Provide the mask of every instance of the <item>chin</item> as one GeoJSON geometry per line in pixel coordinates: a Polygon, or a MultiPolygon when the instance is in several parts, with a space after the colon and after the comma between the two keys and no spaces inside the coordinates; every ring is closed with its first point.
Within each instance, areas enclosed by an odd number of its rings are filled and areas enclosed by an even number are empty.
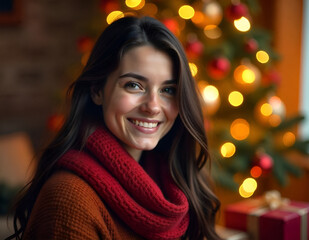
{"type": "Polygon", "coordinates": [[[156,147],[158,143],[154,144],[153,143],[151,144],[136,144],[135,146],[131,146],[139,150],[143,150],[147,151],[152,150],[156,147]]]}

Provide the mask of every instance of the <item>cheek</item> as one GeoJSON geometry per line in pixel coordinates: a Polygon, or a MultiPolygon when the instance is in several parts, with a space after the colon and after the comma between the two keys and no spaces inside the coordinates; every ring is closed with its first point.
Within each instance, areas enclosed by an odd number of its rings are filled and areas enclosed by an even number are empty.
{"type": "Polygon", "coordinates": [[[166,109],[166,115],[168,119],[172,121],[175,120],[178,115],[179,112],[178,107],[176,103],[177,102],[173,102],[169,104],[166,109]]]}
{"type": "Polygon", "coordinates": [[[133,98],[127,95],[117,95],[110,99],[110,101],[106,101],[106,106],[103,106],[103,110],[106,109],[106,111],[104,111],[104,117],[110,117],[110,115],[114,116],[115,117],[118,115],[124,114],[130,112],[136,105],[136,99],[133,98]]]}

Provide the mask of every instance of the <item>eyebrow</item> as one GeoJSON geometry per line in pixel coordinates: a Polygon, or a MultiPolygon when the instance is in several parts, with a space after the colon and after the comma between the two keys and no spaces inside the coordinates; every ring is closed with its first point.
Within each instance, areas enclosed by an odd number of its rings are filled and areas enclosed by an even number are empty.
{"type": "MultiPolygon", "coordinates": [[[[124,78],[129,77],[137,79],[145,82],[149,81],[149,79],[141,75],[135,73],[129,72],[130,73],[126,73],[118,77],[120,78],[124,78]]],[[[176,79],[170,79],[172,80],[168,80],[164,81],[164,84],[175,84],[177,83],[176,79]]]]}

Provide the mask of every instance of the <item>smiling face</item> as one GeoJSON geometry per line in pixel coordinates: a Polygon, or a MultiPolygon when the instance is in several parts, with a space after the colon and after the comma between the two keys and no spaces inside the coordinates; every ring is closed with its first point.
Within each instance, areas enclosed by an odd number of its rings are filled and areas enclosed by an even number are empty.
{"type": "Polygon", "coordinates": [[[108,78],[104,89],[92,95],[93,101],[98,105],[102,105],[104,121],[107,127],[120,141],[124,147],[131,155],[134,159],[138,161],[143,150],[150,150],[155,148],[161,138],[171,129],[178,114],[178,109],[176,99],[177,84],[173,74],[173,64],[171,58],[165,53],[147,45],[147,46],[136,47],[125,53],[118,67],[108,78]]]}

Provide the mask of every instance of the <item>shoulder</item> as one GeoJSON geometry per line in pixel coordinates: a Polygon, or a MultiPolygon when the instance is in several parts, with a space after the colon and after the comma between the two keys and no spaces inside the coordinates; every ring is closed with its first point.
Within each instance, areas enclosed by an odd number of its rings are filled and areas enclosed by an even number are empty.
{"type": "Polygon", "coordinates": [[[70,200],[70,205],[74,201],[81,202],[82,205],[84,199],[96,201],[100,201],[96,193],[88,183],[78,176],[70,172],[65,171],[61,171],[53,174],[47,181],[42,188],[40,194],[43,197],[49,198],[54,198],[61,197],[63,203],[65,204],[65,200],[70,200]]]}
{"type": "Polygon", "coordinates": [[[111,228],[109,229],[111,225],[111,218],[103,203],[93,189],[82,179],[73,173],[62,171],[53,174],[43,186],[37,198],[28,222],[25,233],[25,239],[99,239],[99,235],[105,239],[110,239],[111,228]]]}

